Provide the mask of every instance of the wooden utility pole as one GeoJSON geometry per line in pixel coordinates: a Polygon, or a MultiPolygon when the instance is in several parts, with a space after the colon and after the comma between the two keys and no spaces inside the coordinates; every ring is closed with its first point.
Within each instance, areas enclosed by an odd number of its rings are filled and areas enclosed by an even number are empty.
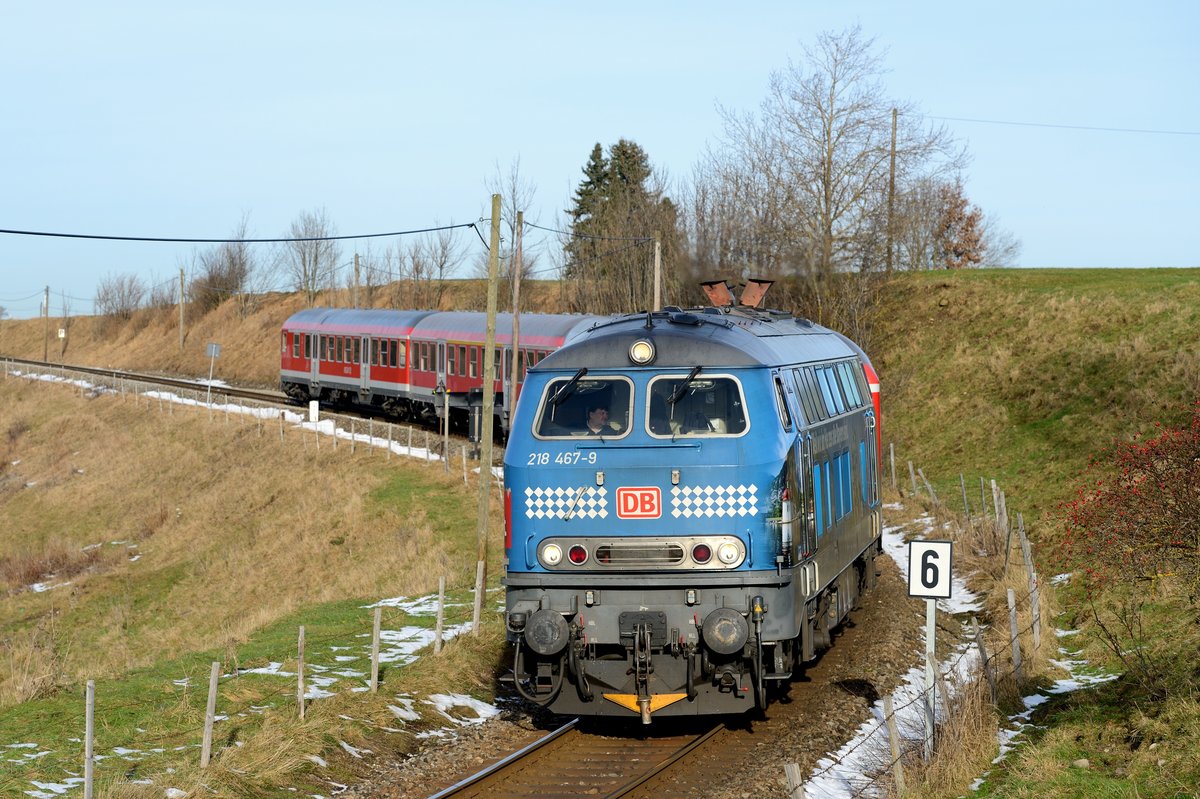
{"type": "Polygon", "coordinates": [[[179,275],[179,293],[178,297],[179,311],[179,344],[181,353],[184,347],[184,329],[185,321],[184,298],[185,282],[184,269],[180,266],[179,275]]]}
{"type": "Polygon", "coordinates": [[[661,273],[661,238],[660,234],[656,233],[654,247],[654,299],[653,310],[659,312],[662,308],[661,273]]]}
{"type": "Polygon", "coordinates": [[[521,360],[519,348],[520,324],[520,286],[523,269],[523,211],[518,211],[513,267],[512,325],[511,346],[511,374],[510,391],[506,399],[509,420],[511,421],[518,395],[521,360]]]}
{"type": "Polygon", "coordinates": [[[359,254],[355,251],[354,258],[354,280],[353,287],[352,306],[357,309],[359,306],[358,297],[358,293],[360,277],[360,267],[359,254]]]}
{"type": "Polygon", "coordinates": [[[477,568],[476,589],[473,624],[473,633],[478,636],[486,583],[489,503],[492,479],[494,393],[494,383],[496,376],[495,352],[499,259],[501,199],[500,194],[492,194],[492,201],[488,272],[487,316],[485,342],[483,384],[483,399],[481,441],[481,477],[479,483],[479,498],[477,522],[477,568]]]}
{"type": "Polygon", "coordinates": [[[886,271],[890,275],[893,270],[894,209],[895,189],[896,154],[897,120],[898,115],[897,108],[892,108],[892,117],[889,177],[886,258],[886,271]]]}
{"type": "Polygon", "coordinates": [[[48,346],[49,324],[49,286],[45,287],[43,308],[44,326],[44,339],[43,362],[48,362],[48,346]]]}

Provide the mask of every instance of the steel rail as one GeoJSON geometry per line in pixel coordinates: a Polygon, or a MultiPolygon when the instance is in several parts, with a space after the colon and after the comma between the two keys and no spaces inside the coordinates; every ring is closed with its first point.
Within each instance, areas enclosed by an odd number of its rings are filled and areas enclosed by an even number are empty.
{"type": "Polygon", "coordinates": [[[494,763],[482,770],[432,795],[427,799],[445,799],[485,779],[543,747],[574,729],[578,722],[576,718],[519,750],[494,763]]]}

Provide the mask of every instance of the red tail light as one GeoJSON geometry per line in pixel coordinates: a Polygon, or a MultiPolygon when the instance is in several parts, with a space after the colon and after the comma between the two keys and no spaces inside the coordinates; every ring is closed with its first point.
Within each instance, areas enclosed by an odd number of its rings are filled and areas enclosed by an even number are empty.
{"type": "Polygon", "coordinates": [[[576,565],[582,565],[588,560],[588,554],[586,548],[577,544],[570,547],[568,551],[568,557],[571,562],[576,565]]]}
{"type": "Polygon", "coordinates": [[[692,557],[693,561],[699,564],[704,564],[710,561],[712,556],[711,548],[706,544],[701,543],[694,546],[692,552],[692,557]]]}

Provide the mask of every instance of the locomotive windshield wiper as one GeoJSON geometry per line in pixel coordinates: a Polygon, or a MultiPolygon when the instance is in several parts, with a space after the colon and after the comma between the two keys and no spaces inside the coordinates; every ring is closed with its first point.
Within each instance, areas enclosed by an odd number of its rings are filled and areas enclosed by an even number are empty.
{"type": "Polygon", "coordinates": [[[680,383],[666,400],[668,404],[673,405],[677,403],[683,396],[687,388],[700,372],[703,365],[696,365],[689,373],[682,383],[680,383]]]}
{"type": "Polygon", "coordinates": [[[549,401],[551,405],[556,406],[566,399],[573,392],[574,387],[583,376],[587,374],[587,368],[583,367],[564,385],[556,391],[549,401]]]}

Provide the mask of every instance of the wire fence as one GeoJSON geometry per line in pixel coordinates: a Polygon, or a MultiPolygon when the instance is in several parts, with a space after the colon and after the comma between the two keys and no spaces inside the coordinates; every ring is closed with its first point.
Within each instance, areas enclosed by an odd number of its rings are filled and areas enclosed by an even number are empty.
{"type": "MultiPolygon", "coordinates": [[[[840,785],[839,794],[854,798],[899,795],[905,792],[905,770],[920,772],[941,754],[943,745],[952,739],[945,733],[962,720],[955,715],[973,712],[962,697],[986,684],[992,713],[998,713],[1005,694],[998,687],[1009,686],[1008,695],[1015,695],[1033,683],[1032,674],[1023,668],[1022,641],[1032,637],[1034,654],[1039,654],[1043,622],[1040,610],[1041,590],[1021,515],[1016,526],[1009,519],[1005,494],[991,481],[993,503],[988,507],[987,481],[980,477],[980,503],[973,517],[967,498],[965,477],[959,475],[959,493],[963,501],[962,513],[945,506],[923,471],[908,463],[910,495],[915,501],[927,501],[937,528],[950,531],[952,539],[987,552],[987,558],[977,566],[987,571],[989,582],[1002,589],[1008,581],[1010,566],[1018,562],[1008,556],[1018,536],[1027,578],[1025,590],[1006,589],[1010,626],[1005,636],[991,635],[993,645],[989,647],[975,617],[969,619],[975,634],[963,634],[966,642],[952,658],[939,665],[931,662],[936,684],[915,689],[897,705],[891,695],[882,706],[873,707],[873,718],[862,726],[848,747],[823,759],[808,775],[807,784],[831,779],[840,785]],[[1003,557],[1003,565],[998,571],[989,560],[1003,557]],[[933,751],[925,749],[925,738],[934,740],[933,751]],[[935,718],[935,729],[927,730],[928,718],[935,718]],[[1016,621],[1020,614],[1026,618],[1021,624],[1016,621]]],[[[806,797],[806,788],[797,766],[785,769],[790,799],[806,797]]],[[[895,475],[895,446],[889,447],[893,491],[903,493],[895,475]]],[[[996,633],[996,624],[985,628],[996,633]]]]}
{"type": "MultiPolygon", "coordinates": [[[[145,719],[135,741],[112,748],[122,759],[198,749],[203,767],[209,763],[213,724],[220,720],[264,715],[269,709],[291,706],[301,719],[306,705],[332,694],[328,689],[338,686],[354,691],[378,689],[383,668],[410,664],[425,647],[439,654],[446,641],[474,625],[470,618],[460,619],[468,603],[447,602],[444,576],[437,595],[389,604],[388,599],[366,607],[361,624],[337,622],[330,631],[308,637],[300,627],[297,650],[271,655],[268,667],[247,668],[236,665],[220,670],[208,700],[208,708],[220,707],[219,718],[210,709],[203,724],[171,719],[175,713],[185,718],[197,712],[188,699],[196,674],[171,674],[155,667],[144,673],[145,700],[114,700],[100,695],[99,712],[104,719],[145,719]],[[305,662],[305,649],[336,651],[334,664],[305,662]],[[282,679],[274,688],[243,682],[257,675],[282,679]],[[419,620],[436,609],[436,626],[429,630],[419,620]],[[397,641],[398,634],[407,631],[411,638],[397,641]],[[166,724],[171,729],[153,729],[166,724]]],[[[325,438],[327,449],[344,451],[338,457],[392,456],[416,459],[428,465],[443,461],[447,469],[454,452],[449,438],[388,423],[323,412],[308,414],[271,404],[234,398],[216,386],[198,385],[193,389],[165,388],[150,381],[72,371],[69,367],[41,367],[34,369],[3,359],[3,380],[19,378],[57,383],[90,398],[107,396],[163,416],[192,412],[206,414],[209,423],[257,429],[257,437],[278,436],[279,443],[301,441],[304,448],[317,452],[325,438]]],[[[80,736],[74,739],[80,763],[92,746],[94,681],[89,680],[84,720],[69,712],[59,721],[66,726],[78,720],[80,736]]],[[[481,463],[471,468],[466,446],[461,449],[464,482],[470,484],[471,475],[486,475],[481,463]]],[[[84,796],[93,795],[91,768],[86,769],[84,796]]],[[[120,724],[100,724],[106,738],[120,724]]],[[[93,754],[92,765],[112,755],[93,754]]],[[[223,748],[236,745],[227,739],[223,748]]]]}

